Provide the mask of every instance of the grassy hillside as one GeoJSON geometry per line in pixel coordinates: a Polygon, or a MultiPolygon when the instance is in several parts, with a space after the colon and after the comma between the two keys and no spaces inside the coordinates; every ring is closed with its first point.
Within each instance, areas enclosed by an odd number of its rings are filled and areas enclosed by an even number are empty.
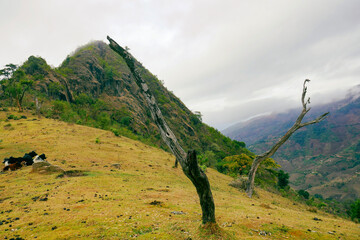
{"type": "Polygon", "coordinates": [[[111,132],[79,125],[66,123],[45,118],[39,119],[25,112],[27,119],[4,121],[8,113],[0,112],[1,159],[8,156],[21,156],[26,152],[33,150],[47,155],[49,162],[66,170],[84,170],[87,176],[56,178],[57,174],[45,175],[31,172],[32,167],[25,167],[17,171],[0,174],[0,238],[47,239],[234,239],[357,239],[360,234],[360,225],[322,212],[313,213],[308,207],[262,190],[258,190],[259,197],[250,199],[243,193],[227,185],[233,179],[210,168],[207,172],[215,199],[217,220],[222,230],[217,236],[209,236],[201,227],[201,211],[195,189],[191,183],[184,175],[181,170],[172,168],[174,157],[161,149],[149,147],[140,142],[123,137],[117,137],[111,132]],[[272,234],[265,236],[259,235],[261,230],[272,234]],[[116,168],[113,164],[120,164],[120,169],[116,168]]]}

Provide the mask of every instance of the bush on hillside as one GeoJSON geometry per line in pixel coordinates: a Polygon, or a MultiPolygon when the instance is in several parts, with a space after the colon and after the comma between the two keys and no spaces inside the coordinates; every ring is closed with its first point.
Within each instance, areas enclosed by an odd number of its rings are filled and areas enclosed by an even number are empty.
{"type": "Polygon", "coordinates": [[[289,174],[284,172],[285,171],[281,170],[278,173],[278,187],[279,185],[280,189],[283,189],[288,186],[289,182],[289,174]]]}
{"type": "Polygon", "coordinates": [[[356,220],[359,221],[360,219],[360,199],[356,200],[352,205],[351,203],[349,214],[352,220],[356,220]]]}
{"type": "Polygon", "coordinates": [[[305,190],[302,189],[298,191],[298,194],[306,199],[309,199],[310,194],[308,194],[310,193],[305,190]]]}

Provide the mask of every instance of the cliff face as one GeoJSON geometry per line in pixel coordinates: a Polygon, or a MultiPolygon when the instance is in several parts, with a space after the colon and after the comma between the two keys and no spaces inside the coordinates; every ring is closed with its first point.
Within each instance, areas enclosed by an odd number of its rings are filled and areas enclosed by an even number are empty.
{"type": "MultiPolygon", "coordinates": [[[[309,126],[296,132],[278,151],[273,158],[278,161],[285,171],[290,173],[291,184],[297,189],[305,189],[314,194],[320,194],[326,197],[334,198],[340,200],[360,198],[360,186],[353,183],[360,180],[359,176],[360,172],[360,97],[355,93],[359,91],[355,89],[354,94],[341,101],[331,103],[326,105],[314,107],[309,113],[308,118],[313,118],[325,112],[330,111],[330,115],[321,123],[309,126]]],[[[280,138],[294,122],[297,116],[299,111],[294,110],[284,114],[275,114],[252,120],[248,122],[236,125],[224,131],[229,136],[235,139],[243,141],[250,145],[249,149],[257,153],[260,153],[266,150],[280,138]]]]}

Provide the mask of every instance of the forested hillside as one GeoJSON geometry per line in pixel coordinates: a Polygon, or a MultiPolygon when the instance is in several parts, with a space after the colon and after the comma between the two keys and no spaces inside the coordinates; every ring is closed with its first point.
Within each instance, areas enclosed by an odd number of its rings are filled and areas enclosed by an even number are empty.
{"type": "MultiPolygon", "coordinates": [[[[127,66],[122,58],[112,51],[104,42],[96,41],[81,47],[67,57],[58,68],[51,68],[43,58],[32,56],[21,66],[17,70],[8,68],[9,76],[3,75],[1,101],[2,106],[20,106],[35,110],[37,105],[39,113],[47,117],[99,128],[112,131],[116,135],[122,135],[167,149],[161,140],[158,130],[152,120],[144,98],[140,93],[127,66]],[[18,96],[25,90],[21,102],[18,96]],[[24,80],[29,82],[28,86],[23,84],[24,80]],[[12,93],[12,89],[17,87],[19,88],[12,93]]],[[[160,80],[143,67],[141,63],[137,62],[137,68],[155,96],[167,122],[183,146],[187,149],[196,149],[200,154],[201,164],[215,166],[226,156],[248,152],[243,142],[234,141],[223,135],[217,130],[202,123],[201,112],[193,113],[170,91],[166,89],[160,80]]]]}
{"type": "MultiPolygon", "coordinates": [[[[329,111],[330,115],[322,122],[318,124],[309,126],[298,131],[279,150],[275,155],[274,158],[282,167],[286,171],[290,173],[290,183],[297,189],[304,189],[313,194],[317,194],[326,198],[341,200],[355,199],[360,197],[360,187],[358,183],[360,179],[360,108],[359,87],[353,89],[352,94],[348,95],[346,99],[321,106],[314,107],[309,113],[308,119],[323,113],[329,111]]],[[[255,119],[236,125],[225,130],[224,133],[234,139],[243,141],[249,145],[249,149],[257,153],[263,152],[267,149],[281,136],[291,127],[300,111],[298,110],[293,110],[286,113],[276,114],[255,119]]]]}

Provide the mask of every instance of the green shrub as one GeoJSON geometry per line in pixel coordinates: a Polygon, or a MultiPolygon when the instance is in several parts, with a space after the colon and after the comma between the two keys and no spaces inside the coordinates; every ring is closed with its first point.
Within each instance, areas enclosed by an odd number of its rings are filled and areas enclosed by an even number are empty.
{"type": "Polygon", "coordinates": [[[314,194],[314,197],[319,199],[323,200],[323,196],[320,194],[314,194]]]}
{"type": "Polygon", "coordinates": [[[59,84],[61,83],[55,82],[51,82],[48,86],[48,92],[49,96],[56,98],[59,97],[59,93],[64,89],[63,85],[59,84]]]}
{"type": "Polygon", "coordinates": [[[360,219],[360,199],[356,200],[352,205],[351,203],[349,214],[352,220],[356,220],[355,219],[359,221],[360,219]]]}
{"type": "Polygon", "coordinates": [[[95,100],[90,96],[84,93],[80,93],[79,95],[75,97],[75,104],[84,106],[85,105],[90,105],[95,103],[95,100]]]}
{"type": "Polygon", "coordinates": [[[68,105],[67,102],[62,101],[58,100],[52,102],[52,112],[53,116],[59,116],[64,112],[68,105]]]}
{"type": "Polygon", "coordinates": [[[97,122],[100,128],[104,129],[108,129],[109,125],[110,127],[111,121],[110,117],[107,113],[103,112],[103,114],[102,112],[98,118],[97,117],[97,122]]]}
{"type": "Polygon", "coordinates": [[[124,116],[126,117],[122,117],[120,121],[121,124],[125,126],[129,126],[131,124],[132,120],[132,118],[128,116],[124,116]]]}
{"type": "Polygon", "coordinates": [[[120,135],[120,131],[117,129],[113,128],[109,129],[113,132],[115,136],[119,136],[120,135]]]}
{"type": "Polygon", "coordinates": [[[310,194],[308,194],[310,193],[305,190],[302,189],[298,191],[298,194],[306,199],[309,199],[310,194]]]}
{"type": "Polygon", "coordinates": [[[286,233],[290,231],[291,229],[288,227],[284,225],[281,226],[273,228],[281,232],[286,233]]]}
{"type": "Polygon", "coordinates": [[[206,172],[207,166],[205,165],[201,165],[199,166],[203,172],[206,172]]]}
{"type": "Polygon", "coordinates": [[[20,119],[16,116],[11,114],[12,115],[7,116],[7,119],[17,120],[20,119]]]}
{"type": "Polygon", "coordinates": [[[193,114],[191,114],[190,117],[190,121],[195,125],[197,125],[201,123],[201,121],[197,115],[193,114]]]}
{"type": "Polygon", "coordinates": [[[281,170],[278,173],[278,186],[282,189],[284,189],[287,185],[288,187],[289,181],[289,174],[284,172],[285,171],[281,170]]]}

